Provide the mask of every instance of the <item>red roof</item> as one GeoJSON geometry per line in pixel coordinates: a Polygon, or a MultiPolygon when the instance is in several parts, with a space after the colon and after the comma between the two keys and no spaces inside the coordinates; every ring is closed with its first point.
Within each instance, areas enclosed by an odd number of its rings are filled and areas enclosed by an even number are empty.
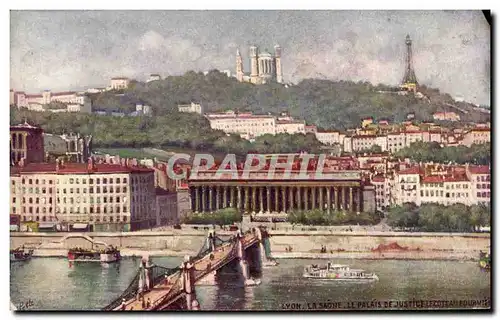
{"type": "Polygon", "coordinates": [[[490,132],[492,130],[489,128],[475,127],[476,128],[472,128],[471,131],[481,131],[486,132],[486,131],[490,132]]]}
{"type": "Polygon", "coordinates": [[[488,174],[490,173],[490,169],[489,166],[484,165],[482,166],[469,166],[469,168],[468,168],[471,174],[488,174]]]}
{"type": "Polygon", "coordinates": [[[380,175],[376,176],[373,176],[371,180],[373,182],[383,182],[385,181],[385,177],[380,175]]]}
{"type": "Polygon", "coordinates": [[[88,169],[88,164],[74,163],[67,163],[59,167],[59,170],[56,170],[56,163],[30,163],[23,167],[15,167],[11,168],[11,174],[26,173],[46,173],[69,174],[91,174],[114,173],[127,173],[154,172],[154,169],[136,166],[130,166],[128,167],[117,164],[94,164],[94,170],[90,171],[88,169]]]}
{"type": "Polygon", "coordinates": [[[398,174],[418,174],[422,172],[421,168],[417,166],[413,166],[415,167],[412,167],[399,171],[398,174]]]}

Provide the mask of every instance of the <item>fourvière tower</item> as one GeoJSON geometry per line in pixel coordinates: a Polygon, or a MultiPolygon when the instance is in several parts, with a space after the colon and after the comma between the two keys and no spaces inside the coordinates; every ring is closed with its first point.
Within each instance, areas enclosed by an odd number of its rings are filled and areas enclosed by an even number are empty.
{"type": "Polygon", "coordinates": [[[244,73],[243,64],[243,60],[239,50],[237,50],[236,61],[236,77],[239,82],[250,82],[256,84],[264,84],[273,81],[279,83],[283,82],[281,59],[281,47],[277,44],[274,48],[275,52],[274,56],[266,51],[260,53],[258,47],[254,46],[250,46],[250,66],[251,72],[246,74],[244,73]]]}

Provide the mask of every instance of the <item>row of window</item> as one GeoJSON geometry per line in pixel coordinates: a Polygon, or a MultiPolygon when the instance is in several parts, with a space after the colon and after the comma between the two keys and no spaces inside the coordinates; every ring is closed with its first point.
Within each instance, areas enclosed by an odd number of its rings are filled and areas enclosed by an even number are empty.
{"type": "MultiPolygon", "coordinates": [[[[49,216],[50,217],[42,216],[40,219],[40,216],[33,217],[29,216],[22,216],[22,220],[23,222],[36,221],[40,221],[44,222],[48,221],[52,222],[53,221],[58,221],[55,217],[49,216]]],[[[102,217],[102,222],[107,222],[109,218],[109,222],[120,222],[120,217],[118,216],[114,217],[105,217],[106,216],[102,217]]],[[[89,221],[101,222],[101,217],[95,217],[89,216],[89,221]]],[[[121,220],[122,222],[126,222],[128,221],[128,217],[126,216],[122,216],[121,220]]],[[[81,221],[77,220],[75,221],[79,222],[81,221]]]]}
{"type": "Polygon", "coordinates": [[[475,179],[479,182],[480,181],[490,181],[490,175],[485,175],[487,176],[482,175],[484,176],[477,176],[477,179],[475,179]]]}
{"type": "Polygon", "coordinates": [[[476,189],[490,189],[490,184],[477,184],[476,187],[476,189]]]}
{"type": "MultiPolygon", "coordinates": [[[[103,184],[111,184],[115,183],[117,184],[122,183],[127,184],[127,179],[126,177],[122,179],[120,178],[101,178],[92,178],[88,179],[90,184],[94,184],[94,180],[96,184],[101,184],[101,180],[103,184]]],[[[33,184],[37,185],[40,183],[45,185],[48,180],[48,184],[52,184],[54,180],[36,179],[31,179],[22,178],[21,184],[27,184],[31,185],[33,184]]],[[[84,184],[88,183],[86,178],[70,178],[68,179],[57,179],[57,183],[61,183],[65,184],[69,181],[70,184],[84,184]]],[[[12,179],[12,185],[15,185],[15,181],[12,179]]],[[[140,181],[145,181],[142,177],[140,181]]]]}
{"type": "Polygon", "coordinates": [[[118,205],[114,207],[112,206],[106,206],[102,207],[102,211],[100,206],[95,207],[91,206],[88,210],[86,206],[81,209],[79,208],[81,207],[70,207],[56,208],[56,213],[60,213],[65,214],[67,213],[72,214],[77,214],[84,213],[82,214],[93,213],[105,213],[103,214],[112,213],[120,213],[120,211],[124,213],[127,213],[127,209],[128,210],[126,206],[121,207],[118,205]]]}
{"type": "MultiPolygon", "coordinates": [[[[95,189],[95,193],[101,193],[101,189],[103,194],[104,193],[126,193],[127,191],[127,187],[125,186],[122,187],[118,186],[112,187],[114,186],[103,186],[102,189],[98,186],[94,188],[94,187],[90,186],[89,188],[88,186],[88,192],[93,194],[95,189]]],[[[75,194],[73,193],[79,194],[81,190],[82,195],[87,193],[87,188],[61,188],[63,189],[57,189],[57,193],[59,194],[61,190],[63,194],[75,194]]]]}
{"type": "MultiPolygon", "coordinates": [[[[83,203],[87,203],[87,198],[85,197],[79,198],[81,197],[72,198],[74,197],[62,197],[62,203],[65,204],[69,204],[80,203],[80,201],[83,203]]],[[[117,196],[118,197],[114,197],[110,196],[111,197],[102,197],[102,203],[121,203],[121,202],[125,203],[127,199],[126,197],[121,198],[117,196]]],[[[99,204],[101,203],[101,197],[90,197],[89,199],[89,203],[92,204],[96,203],[99,204]]],[[[57,203],[59,204],[61,203],[61,199],[59,196],[57,199],[57,203]]]]}

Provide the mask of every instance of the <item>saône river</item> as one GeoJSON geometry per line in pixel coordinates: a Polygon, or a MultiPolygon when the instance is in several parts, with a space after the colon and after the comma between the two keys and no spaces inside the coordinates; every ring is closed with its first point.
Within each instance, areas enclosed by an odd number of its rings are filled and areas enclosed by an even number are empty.
{"type": "MultiPolygon", "coordinates": [[[[336,259],[334,263],[346,264],[353,268],[360,268],[378,275],[379,281],[371,283],[341,283],[334,281],[310,280],[301,277],[305,264],[325,264],[327,260],[279,259],[279,267],[265,268],[260,276],[262,283],[256,287],[244,287],[239,275],[228,268],[218,276],[216,286],[197,286],[196,291],[202,310],[276,310],[305,309],[329,302],[329,309],[336,303],[342,308],[349,308],[368,310],[377,306],[377,301],[442,300],[490,300],[490,273],[481,271],[476,262],[442,261],[364,260],[336,259]]],[[[96,263],[74,263],[71,267],[65,258],[34,258],[25,262],[10,262],[11,302],[17,306],[25,305],[30,310],[99,310],[120,295],[127,287],[138,270],[140,259],[124,258],[121,262],[107,265],[96,263]]],[[[153,257],[153,262],[164,267],[175,267],[181,264],[182,257],[153,257]]]]}

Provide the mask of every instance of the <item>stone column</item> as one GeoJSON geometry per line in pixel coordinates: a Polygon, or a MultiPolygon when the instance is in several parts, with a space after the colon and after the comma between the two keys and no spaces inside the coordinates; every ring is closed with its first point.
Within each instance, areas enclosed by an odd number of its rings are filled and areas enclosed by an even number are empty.
{"type": "MultiPolygon", "coordinates": [[[[22,148],[24,149],[28,149],[27,144],[27,134],[25,133],[21,136],[23,137],[23,141],[22,139],[23,143],[22,148]]],[[[25,157],[27,156],[26,154],[25,157]]]]}
{"type": "Polygon", "coordinates": [[[270,187],[266,187],[267,195],[267,209],[266,207],[267,212],[271,212],[271,192],[270,187]]]}
{"type": "Polygon", "coordinates": [[[206,186],[202,186],[202,191],[201,208],[200,207],[202,213],[203,211],[204,213],[206,206],[206,188],[207,188],[206,186]]]}
{"type": "Polygon", "coordinates": [[[340,187],[342,188],[341,197],[342,198],[341,201],[342,207],[345,211],[346,209],[346,187],[340,187]]]}
{"type": "Polygon", "coordinates": [[[275,187],[274,189],[275,203],[275,208],[274,208],[276,212],[279,212],[279,187],[275,187]]]}
{"type": "Polygon", "coordinates": [[[247,214],[250,210],[249,209],[250,200],[249,202],[249,197],[250,191],[248,186],[244,187],[244,209],[247,214]]]}
{"type": "Polygon", "coordinates": [[[242,194],[241,187],[239,186],[237,186],[237,200],[238,204],[237,206],[238,210],[242,210],[242,194]]]}
{"type": "MultiPolygon", "coordinates": [[[[361,194],[362,196],[361,187],[358,187],[357,190],[357,195],[358,201],[357,208],[357,212],[360,213],[362,209],[362,199],[361,194]]],[[[385,198],[385,195],[384,196],[385,198]]]]}
{"type": "Polygon", "coordinates": [[[212,212],[213,208],[213,188],[215,187],[209,186],[209,210],[207,211],[212,212]]]}
{"type": "Polygon", "coordinates": [[[353,188],[351,187],[349,187],[349,211],[354,211],[353,204],[353,188]]]}
{"type": "Polygon", "coordinates": [[[292,186],[288,187],[289,189],[289,211],[290,211],[294,210],[294,206],[293,191],[293,187],[292,186]]]}
{"type": "Polygon", "coordinates": [[[328,215],[331,215],[331,188],[329,185],[326,190],[327,192],[327,207],[328,215]]]}
{"type": "Polygon", "coordinates": [[[216,210],[218,211],[220,209],[221,193],[221,186],[217,186],[215,190],[216,202],[216,210]]]}
{"type": "Polygon", "coordinates": [[[229,189],[230,197],[230,206],[231,208],[235,208],[235,188],[232,186],[228,187],[231,189],[229,189]]]}
{"type": "Polygon", "coordinates": [[[308,187],[304,187],[304,197],[305,209],[306,211],[309,210],[309,205],[308,200],[309,202],[308,190],[309,188],[308,187]]]}
{"type": "Polygon", "coordinates": [[[259,200],[260,208],[260,212],[264,212],[264,187],[259,187],[259,191],[260,195],[259,200]]]}
{"type": "Polygon", "coordinates": [[[257,190],[256,188],[258,187],[252,187],[252,206],[251,211],[255,212],[259,211],[257,209],[256,199],[257,201],[257,190]]]}
{"type": "Polygon", "coordinates": [[[316,187],[312,187],[311,189],[312,197],[312,204],[311,209],[313,209],[313,210],[317,208],[316,193],[316,187]]]}
{"type": "Polygon", "coordinates": [[[322,212],[325,208],[324,203],[323,191],[324,187],[322,186],[320,187],[319,188],[319,205],[322,212]]]}
{"type": "Polygon", "coordinates": [[[286,187],[282,186],[284,187],[281,187],[282,195],[282,210],[283,212],[287,212],[286,207],[286,187]]]}
{"type": "Polygon", "coordinates": [[[198,212],[199,212],[199,202],[198,187],[196,186],[192,189],[194,190],[193,195],[194,202],[195,206],[195,210],[193,211],[198,212]]]}
{"type": "Polygon", "coordinates": [[[334,187],[334,196],[335,208],[336,210],[334,211],[338,211],[340,207],[339,204],[339,199],[338,195],[339,191],[337,187],[334,187]]]}
{"type": "Polygon", "coordinates": [[[296,192],[297,198],[297,208],[298,210],[302,210],[302,192],[301,187],[297,187],[297,194],[296,192]]]}
{"type": "Polygon", "coordinates": [[[228,199],[227,194],[228,188],[227,186],[223,186],[223,208],[227,208],[228,204],[228,199]]]}

